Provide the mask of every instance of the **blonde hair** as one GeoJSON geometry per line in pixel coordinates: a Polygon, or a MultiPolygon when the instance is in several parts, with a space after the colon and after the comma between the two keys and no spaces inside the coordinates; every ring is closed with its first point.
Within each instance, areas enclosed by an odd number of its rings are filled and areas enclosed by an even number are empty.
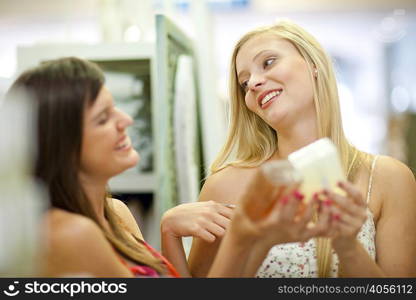
{"type": "MultiPolygon", "coordinates": [[[[272,34],[279,38],[284,39],[292,43],[307,63],[311,79],[315,79],[312,70],[316,68],[317,72],[313,87],[314,100],[318,127],[318,138],[328,137],[337,145],[342,163],[348,179],[352,181],[360,164],[366,161],[367,154],[358,150],[348,142],[343,132],[335,74],[330,59],[316,39],[306,31],[299,26],[290,21],[284,20],[275,25],[258,28],[245,34],[237,43],[233,51],[230,68],[230,114],[229,118],[230,126],[225,144],[211,166],[211,173],[217,172],[228,166],[245,167],[256,167],[272,157],[278,149],[278,136],[276,131],[272,128],[257,115],[246,107],[244,99],[244,91],[238,81],[236,67],[236,56],[243,45],[252,38],[263,34],[272,34]]],[[[328,277],[330,273],[332,250],[329,239],[317,238],[317,249],[319,277],[328,277]]]]}

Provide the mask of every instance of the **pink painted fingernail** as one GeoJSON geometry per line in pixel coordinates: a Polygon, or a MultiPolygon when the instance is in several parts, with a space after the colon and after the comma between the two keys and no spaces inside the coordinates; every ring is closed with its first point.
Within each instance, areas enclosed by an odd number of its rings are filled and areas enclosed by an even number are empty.
{"type": "Polygon", "coordinates": [[[337,183],[338,186],[342,188],[343,186],[344,188],[344,185],[341,181],[337,183]]]}
{"type": "Polygon", "coordinates": [[[324,195],[328,196],[329,195],[329,191],[325,189],[324,188],[323,193],[324,195]]]}
{"type": "Polygon", "coordinates": [[[321,200],[320,194],[319,192],[315,192],[313,195],[313,199],[314,201],[319,203],[320,201],[321,203],[322,198],[321,200]]]}
{"type": "Polygon", "coordinates": [[[284,196],[281,200],[282,205],[284,205],[288,203],[289,198],[286,194],[286,196],[284,196]]]}
{"type": "Polygon", "coordinates": [[[325,206],[330,207],[332,205],[333,201],[332,200],[328,198],[329,199],[327,199],[324,201],[323,202],[325,206]]]}
{"type": "Polygon", "coordinates": [[[332,219],[336,221],[339,221],[341,219],[340,214],[337,213],[337,214],[332,215],[332,219]]]}
{"type": "Polygon", "coordinates": [[[293,194],[296,199],[300,200],[300,201],[304,199],[304,196],[300,191],[296,190],[293,192],[293,194]]]}

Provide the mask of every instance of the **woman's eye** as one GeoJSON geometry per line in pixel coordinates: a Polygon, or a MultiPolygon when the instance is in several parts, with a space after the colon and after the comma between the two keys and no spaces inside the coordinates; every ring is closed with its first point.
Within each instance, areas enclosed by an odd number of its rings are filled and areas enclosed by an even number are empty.
{"type": "Polygon", "coordinates": [[[103,119],[100,119],[99,121],[99,125],[103,125],[107,122],[107,118],[103,119]]]}
{"type": "Polygon", "coordinates": [[[266,67],[272,64],[275,60],[275,58],[268,58],[270,59],[266,59],[263,64],[264,67],[266,67]]]}
{"type": "Polygon", "coordinates": [[[240,84],[243,89],[246,90],[248,85],[248,81],[247,80],[245,81],[240,84]]]}
{"type": "Polygon", "coordinates": [[[98,124],[101,125],[105,124],[108,120],[109,116],[108,117],[108,113],[103,114],[100,118],[99,117],[98,124]]]}

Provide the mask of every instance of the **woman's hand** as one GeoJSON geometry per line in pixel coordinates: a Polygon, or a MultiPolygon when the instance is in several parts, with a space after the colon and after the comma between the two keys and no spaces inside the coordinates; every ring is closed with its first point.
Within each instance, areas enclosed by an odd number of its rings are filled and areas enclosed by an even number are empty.
{"type": "Polygon", "coordinates": [[[363,197],[359,190],[352,184],[348,182],[341,182],[337,185],[345,192],[345,197],[339,194],[329,190],[325,190],[321,193],[328,199],[325,200],[333,203],[333,225],[334,230],[328,235],[332,238],[332,245],[336,251],[347,251],[356,245],[356,238],[367,218],[367,206],[363,197]]]}
{"type": "Polygon", "coordinates": [[[237,199],[237,205],[226,235],[223,239],[213,264],[208,274],[215,277],[222,276],[253,276],[270,249],[273,245],[291,242],[304,242],[313,237],[327,234],[331,228],[331,211],[329,205],[323,205],[316,223],[311,222],[315,209],[318,205],[317,201],[304,202],[304,196],[297,189],[298,185],[288,181],[285,185],[274,186],[267,178],[259,167],[253,174],[244,190],[237,199]],[[235,263],[237,257],[239,257],[239,262],[235,263]]]}
{"type": "Polygon", "coordinates": [[[317,206],[317,202],[312,199],[305,204],[304,197],[297,189],[298,185],[276,187],[270,183],[259,169],[254,176],[243,195],[240,199],[234,215],[231,227],[234,232],[242,238],[256,240],[265,244],[271,247],[276,244],[292,242],[304,242],[315,236],[323,236],[329,233],[331,229],[331,208],[327,205],[323,205],[316,223],[311,224],[313,213],[317,206]]]}
{"type": "Polygon", "coordinates": [[[217,237],[221,237],[223,236],[232,216],[234,207],[233,205],[225,204],[220,204],[213,201],[207,201],[203,202],[189,203],[179,205],[166,211],[162,218],[161,225],[161,230],[163,234],[168,234],[178,238],[180,237],[191,236],[200,238],[208,242],[214,242],[217,237]]]}

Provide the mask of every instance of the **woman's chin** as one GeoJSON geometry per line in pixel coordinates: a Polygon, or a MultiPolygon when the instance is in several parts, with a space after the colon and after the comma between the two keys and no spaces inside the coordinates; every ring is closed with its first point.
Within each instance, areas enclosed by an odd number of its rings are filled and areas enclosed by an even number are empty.
{"type": "Polygon", "coordinates": [[[140,160],[140,156],[139,156],[138,152],[133,149],[132,149],[130,154],[127,159],[128,161],[126,162],[127,166],[128,164],[127,169],[134,167],[138,164],[140,160]]]}
{"type": "Polygon", "coordinates": [[[128,156],[124,157],[120,160],[118,162],[119,166],[117,174],[114,175],[114,176],[124,172],[125,171],[136,166],[139,162],[140,161],[140,157],[138,153],[134,150],[132,150],[129,154],[128,156]]]}

